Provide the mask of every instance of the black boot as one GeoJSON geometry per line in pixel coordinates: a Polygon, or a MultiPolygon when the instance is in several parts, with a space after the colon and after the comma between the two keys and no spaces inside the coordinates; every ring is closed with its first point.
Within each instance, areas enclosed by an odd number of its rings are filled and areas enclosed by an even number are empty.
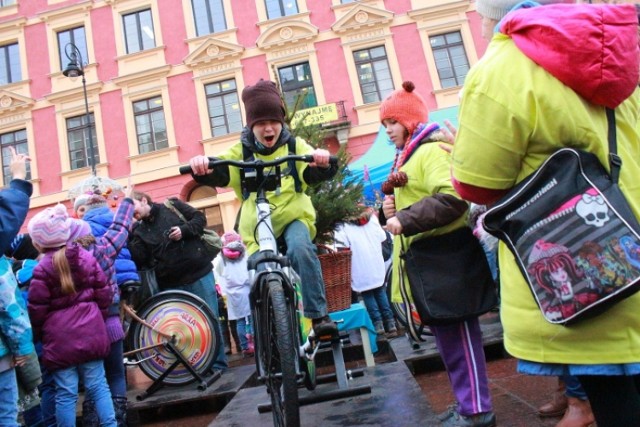
{"type": "Polygon", "coordinates": [[[127,427],[127,397],[113,397],[113,403],[117,425],[119,427],[127,427]]]}
{"type": "Polygon", "coordinates": [[[82,406],[82,423],[83,427],[98,427],[100,424],[99,419],[95,405],[94,401],[88,400],[84,400],[82,406]]]}

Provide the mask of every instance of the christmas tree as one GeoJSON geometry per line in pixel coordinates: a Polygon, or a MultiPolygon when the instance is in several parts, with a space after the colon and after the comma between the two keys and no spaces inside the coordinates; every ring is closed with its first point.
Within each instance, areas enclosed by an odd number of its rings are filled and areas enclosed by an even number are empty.
{"type": "MultiPolygon", "coordinates": [[[[338,172],[332,179],[324,181],[316,185],[308,187],[307,192],[311,199],[316,210],[316,224],[317,232],[315,244],[329,244],[333,242],[333,233],[339,223],[360,216],[364,208],[360,203],[363,197],[363,182],[354,180],[347,166],[350,160],[350,156],[346,149],[346,145],[341,145],[336,155],[339,160],[338,172]]],[[[304,115],[296,121],[291,129],[292,134],[305,140],[315,148],[326,148],[325,138],[328,132],[321,125],[305,123],[304,115]]],[[[286,119],[288,126],[302,103],[304,95],[299,95],[293,108],[288,108],[285,104],[286,119]]]]}

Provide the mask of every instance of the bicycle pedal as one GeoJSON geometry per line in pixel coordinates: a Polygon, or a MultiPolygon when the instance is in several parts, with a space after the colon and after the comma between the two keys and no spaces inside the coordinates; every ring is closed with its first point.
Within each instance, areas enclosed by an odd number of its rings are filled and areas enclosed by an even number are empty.
{"type": "Polygon", "coordinates": [[[327,335],[323,335],[316,337],[316,340],[321,343],[332,342],[335,340],[341,339],[339,334],[325,334],[327,335]]]}

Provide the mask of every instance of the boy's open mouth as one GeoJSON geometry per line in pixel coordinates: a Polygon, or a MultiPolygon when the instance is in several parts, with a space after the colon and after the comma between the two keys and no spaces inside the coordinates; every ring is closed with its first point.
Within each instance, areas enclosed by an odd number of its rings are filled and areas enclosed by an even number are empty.
{"type": "Polygon", "coordinates": [[[273,135],[269,135],[271,136],[266,136],[264,137],[266,142],[271,142],[273,141],[275,136],[273,135]]]}

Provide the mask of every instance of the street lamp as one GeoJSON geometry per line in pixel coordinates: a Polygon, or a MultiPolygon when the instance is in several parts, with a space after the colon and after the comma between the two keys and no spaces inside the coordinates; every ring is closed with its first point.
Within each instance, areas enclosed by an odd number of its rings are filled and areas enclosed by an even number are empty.
{"type": "Polygon", "coordinates": [[[65,54],[70,61],[67,66],[63,71],[63,75],[66,77],[75,78],[81,75],[82,81],[85,105],[85,112],[88,125],[88,140],[89,162],[91,169],[92,176],[96,176],[96,169],[93,144],[91,121],[86,84],[83,60],[81,53],[77,46],[72,43],[68,43],[65,47],[65,54]]]}

